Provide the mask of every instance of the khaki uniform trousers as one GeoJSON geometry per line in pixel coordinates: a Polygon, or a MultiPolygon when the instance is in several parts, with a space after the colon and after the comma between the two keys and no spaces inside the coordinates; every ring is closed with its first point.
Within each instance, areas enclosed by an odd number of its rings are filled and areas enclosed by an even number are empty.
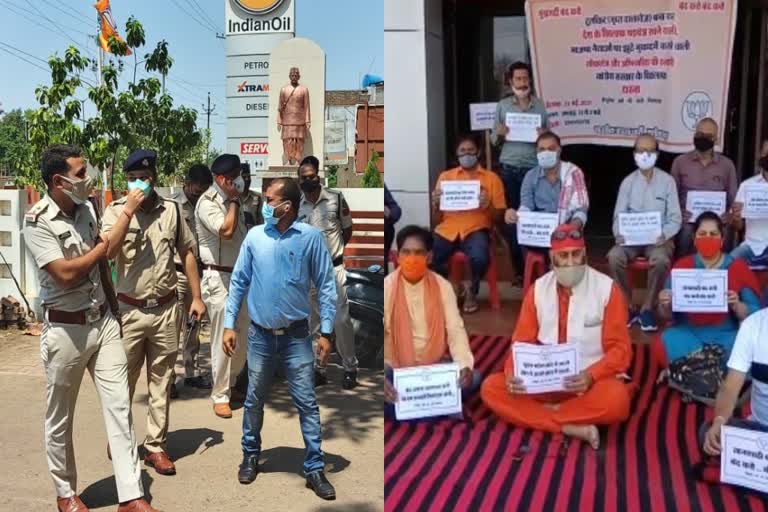
{"type": "Polygon", "coordinates": [[[177,272],[178,283],[177,288],[178,294],[178,303],[179,311],[177,315],[177,332],[179,332],[179,351],[175,366],[175,373],[177,380],[183,380],[184,377],[191,378],[195,376],[197,371],[197,360],[200,348],[199,332],[200,328],[199,321],[194,330],[188,338],[187,335],[187,324],[189,317],[189,312],[192,302],[192,298],[191,291],[188,285],[188,280],[185,274],[177,272]]]}
{"type": "Polygon", "coordinates": [[[222,340],[224,328],[225,313],[231,274],[205,268],[201,282],[201,295],[207,309],[211,324],[210,331],[212,378],[212,388],[211,397],[214,403],[230,403],[231,388],[235,385],[237,377],[245,365],[248,328],[250,322],[246,305],[248,300],[242,300],[237,322],[238,340],[234,354],[230,358],[224,353],[222,340]]]}
{"type": "Polygon", "coordinates": [[[121,303],[123,339],[128,362],[129,392],[132,401],[140,374],[145,361],[147,366],[148,398],[147,433],[144,445],[149,452],[165,451],[169,421],[169,394],[175,360],[178,350],[178,331],[176,330],[178,309],[176,300],[155,308],[143,309],[121,303]]]}
{"type": "MultiPolygon", "coordinates": [[[[342,359],[342,363],[345,371],[356,371],[358,367],[358,362],[355,352],[355,346],[354,331],[350,315],[346,286],[346,272],[343,264],[334,267],[335,278],[337,293],[337,305],[334,327],[336,349],[342,359]]],[[[319,306],[317,298],[317,291],[313,286],[310,293],[312,311],[310,321],[310,328],[312,335],[314,352],[316,353],[317,340],[320,334],[320,327],[319,306]]],[[[316,367],[321,370],[319,366],[316,361],[316,367]]]]}
{"type": "Polygon", "coordinates": [[[95,385],[101,403],[108,441],[111,448],[113,468],[119,501],[124,502],[143,497],[144,493],[141,480],[141,472],[131,414],[129,396],[126,354],[121,341],[119,324],[108,311],[103,318],[89,325],[71,325],[44,321],[41,336],[41,355],[45,370],[47,383],[46,389],[45,442],[48,465],[58,497],[70,497],[77,494],[77,475],[72,438],[75,406],[84,372],[88,370],[95,385]]]}

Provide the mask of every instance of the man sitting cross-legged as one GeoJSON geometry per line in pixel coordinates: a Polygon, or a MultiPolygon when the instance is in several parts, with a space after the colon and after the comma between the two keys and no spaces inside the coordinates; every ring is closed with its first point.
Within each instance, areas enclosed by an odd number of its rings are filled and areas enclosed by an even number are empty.
{"type": "Polygon", "coordinates": [[[599,448],[599,433],[596,426],[624,421],[629,415],[630,395],[626,385],[618,378],[629,366],[632,352],[627,324],[627,306],[620,288],[607,276],[587,266],[585,245],[582,232],[572,225],[560,225],[552,235],[550,256],[554,269],[538,279],[525,296],[512,342],[554,345],[568,342],[579,344],[580,373],[564,379],[565,392],[532,395],[527,393],[522,380],[514,375],[512,354],[506,362],[504,372],[491,375],[482,383],[481,394],[484,403],[503,420],[518,426],[556,433],[560,432],[586,441],[595,449],[599,448]]]}

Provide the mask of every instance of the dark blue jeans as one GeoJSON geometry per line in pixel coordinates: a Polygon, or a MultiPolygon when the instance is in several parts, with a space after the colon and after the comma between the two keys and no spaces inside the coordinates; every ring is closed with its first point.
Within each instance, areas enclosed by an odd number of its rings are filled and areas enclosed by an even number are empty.
{"type": "Polygon", "coordinates": [[[490,259],[489,248],[489,233],[485,230],[480,230],[472,233],[463,240],[449,241],[437,235],[434,236],[434,242],[432,252],[434,270],[447,278],[449,271],[449,261],[455,251],[460,250],[468,257],[472,273],[472,287],[473,293],[478,294],[480,281],[487,271],[490,259]]]}
{"type": "MultiPolygon", "coordinates": [[[[525,176],[530,169],[526,168],[507,165],[502,163],[500,175],[505,189],[505,195],[508,208],[519,209],[521,200],[521,189],[523,180],[525,176]]],[[[505,227],[505,237],[509,245],[512,261],[519,276],[522,275],[524,267],[524,259],[522,251],[517,241],[517,228],[516,224],[507,224],[505,227]]]]}
{"type": "MultiPolygon", "coordinates": [[[[482,382],[482,374],[477,370],[473,370],[472,379],[469,385],[462,388],[462,398],[472,395],[479,390],[482,382]]],[[[395,409],[394,404],[385,403],[385,420],[395,420],[395,409]]],[[[393,382],[393,370],[391,367],[387,367],[385,373],[386,378],[390,384],[393,382]]],[[[426,418],[426,420],[430,420],[432,418],[426,418]]],[[[420,420],[411,420],[415,422],[420,420]]]]}
{"type": "Polygon", "coordinates": [[[242,448],[244,454],[259,455],[261,448],[261,438],[260,433],[263,423],[263,409],[269,393],[277,364],[281,363],[285,366],[287,384],[294,404],[298,412],[305,449],[304,471],[305,475],[324,469],[324,455],[321,449],[321,423],[314,385],[314,356],[307,321],[278,336],[266,331],[255,325],[249,330],[247,357],[249,376],[248,390],[244,406],[242,448]]]}

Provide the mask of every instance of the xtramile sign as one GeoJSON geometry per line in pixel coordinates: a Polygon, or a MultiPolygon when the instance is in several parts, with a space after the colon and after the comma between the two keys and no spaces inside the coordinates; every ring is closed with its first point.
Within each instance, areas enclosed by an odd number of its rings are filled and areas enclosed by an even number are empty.
{"type": "MultiPolygon", "coordinates": [[[[227,143],[227,152],[239,155],[241,161],[249,163],[253,172],[267,170],[268,142],[268,128],[267,120],[270,109],[277,107],[269,104],[269,76],[271,51],[281,42],[294,37],[295,17],[294,0],[224,0],[225,6],[226,49],[227,143]]],[[[255,175],[254,186],[258,186],[259,176],[255,175]]]]}

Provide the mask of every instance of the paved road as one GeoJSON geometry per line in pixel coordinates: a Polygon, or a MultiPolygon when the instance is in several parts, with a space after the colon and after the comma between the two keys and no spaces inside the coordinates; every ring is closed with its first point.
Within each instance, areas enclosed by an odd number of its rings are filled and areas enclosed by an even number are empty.
{"type": "MultiPolygon", "coordinates": [[[[206,392],[180,389],[181,398],[172,403],[168,450],[177,467],[177,476],[160,476],[151,469],[143,471],[144,485],[155,506],[165,512],[182,511],[236,512],[245,510],[366,512],[383,510],[383,455],[382,382],[380,372],[361,371],[361,384],[355,391],[345,391],[340,388],[341,369],[331,367],[329,377],[333,382],[319,390],[327,475],[337,489],[338,500],[325,503],[304,487],[302,474],[303,446],[298,419],[284,383],[276,383],[266,409],[263,434],[262,473],[252,485],[244,486],[237,483],[236,474],[241,455],[240,446],[242,409],[236,410],[231,420],[215,418],[206,392]]],[[[55,510],[55,492],[47,470],[43,446],[43,424],[45,401],[45,382],[39,355],[39,338],[12,331],[0,331],[0,456],[0,510],[34,512],[55,510]]],[[[116,510],[117,499],[111,464],[106,455],[106,438],[98,398],[90,378],[86,375],[82,385],[76,413],[74,440],[78,471],[78,489],[85,503],[95,511],[116,510]]],[[[146,380],[142,377],[137,389],[133,410],[137,439],[142,439],[146,430],[146,380]]]]}

